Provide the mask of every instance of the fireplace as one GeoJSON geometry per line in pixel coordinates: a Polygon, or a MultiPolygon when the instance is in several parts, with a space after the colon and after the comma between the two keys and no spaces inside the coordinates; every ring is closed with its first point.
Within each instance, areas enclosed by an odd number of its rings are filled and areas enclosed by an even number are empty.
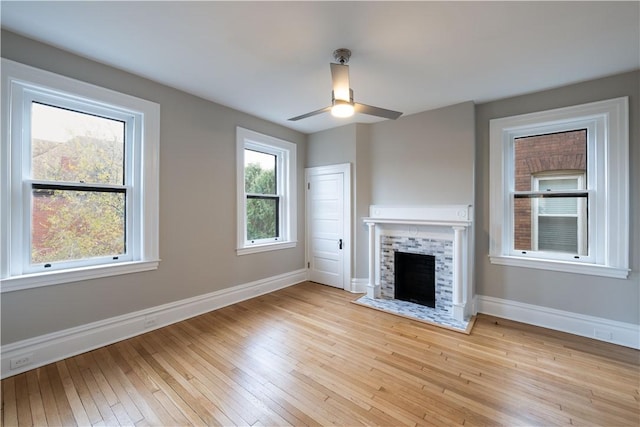
{"type": "Polygon", "coordinates": [[[397,305],[403,307],[404,312],[411,310],[407,304],[420,308],[426,317],[437,323],[449,326],[454,323],[464,325],[475,312],[472,279],[473,260],[472,256],[473,242],[471,229],[473,216],[472,207],[467,205],[417,206],[395,206],[371,205],[369,217],[363,219],[369,230],[369,278],[366,287],[366,299],[370,305],[397,305]],[[428,269],[433,271],[430,278],[418,278],[427,272],[410,270],[402,259],[396,260],[397,253],[406,253],[408,257],[427,257],[432,266],[418,266],[418,270],[428,269]],[[426,280],[430,282],[428,291],[415,284],[426,280]]]}
{"type": "Polygon", "coordinates": [[[394,257],[394,265],[395,299],[412,302],[418,304],[434,308],[436,307],[436,289],[435,268],[436,256],[396,251],[394,257]]]}

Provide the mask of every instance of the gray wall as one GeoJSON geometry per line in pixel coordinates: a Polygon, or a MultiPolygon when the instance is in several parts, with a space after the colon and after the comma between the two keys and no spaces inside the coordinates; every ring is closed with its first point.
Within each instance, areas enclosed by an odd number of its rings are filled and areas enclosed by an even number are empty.
{"type": "Polygon", "coordinates": [[[13,34],[3,30],[1,44],[2,57],[159,103],[161,107],[160,182],[160,268],[154,271],[4,293],[1,299],[1,324],[2,344],[8,343],[203,294],[304,268],[304,163],[306,156],[306,135],[204,100],[153,82],[76,56],[13,34]],[[235,255],[236,237],[235,130],[237,125],[296,143],[298,147],[298,246],[294,249],[240,256],[235,255]]]}
{"type": "Polygon", "coordinates": [[[383,121],[372,125],[371,138],[372,198],[373,204],[407,204],[418,205],[441,204],[473,204],[474,196],[474,105],[471,101],[443,108],[412,115],[393,121],[383,121]]]}
{"type": "Polygon", "coordinates": [[[351,124],[308,135],[308,141],[306,161],[305,167],[313,167],[347,163],[356,163],[356,145],[357,125],[351,124]]]}
{"type": "Polygon", "coordinates": [[[555,89],[478,105],[476,109],[476,134],[477,138],[476,159],[476,281],[476,290],[478,294],[635,324],[640,324],[640,144],[640,71],[636,71],[555,89]],[[629,95],[630,105],[630,217],[631,247],[630,256],[632,272],[626,280],[496,265],[492,265],[488,260],[489,240],[489,119],[510,116],[614,98],[629,95]]]}

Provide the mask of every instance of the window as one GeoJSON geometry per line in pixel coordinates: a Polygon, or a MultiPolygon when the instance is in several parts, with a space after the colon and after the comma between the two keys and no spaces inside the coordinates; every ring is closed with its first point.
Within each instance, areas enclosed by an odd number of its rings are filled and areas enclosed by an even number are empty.
{"type": "Polygon", "coordinates": [[[159,105],[2,59],[3,105],[1,226],[3,236],[1,266],[2,292],[7,291],[107,276],[157,268],[158,256],[157,233],[157,177],[159,105]]]}
{"type": "Polygon", "coordinates": [[[295,196],[296,186],[296,145],[292,143],[238,127],[237,131],[238,209],[238,244],[237,251],[239,255],[264,251],[296,247],[296,200],[295,196]]]}
{"type": "Polygon", "coordinates": [[[491,238],[490,257],[491,263],[622,278],[628,275],[629,232],[628,157],[628,98],[620,98],[612,100],[524,115],[490,120],[490,165],[491,195],[490,230],[491,238]]]}

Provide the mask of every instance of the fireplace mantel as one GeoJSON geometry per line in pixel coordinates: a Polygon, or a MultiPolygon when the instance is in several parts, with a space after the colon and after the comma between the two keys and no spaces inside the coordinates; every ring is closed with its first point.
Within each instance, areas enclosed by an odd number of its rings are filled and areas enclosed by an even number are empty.
{"type": "Polygon", "coordinates": [[[363,219],[365,223],[421,225],[450,226],[459,226],[466,227],[471,226],[473,217],[472,212],[472,207],[469,205],[432,205],[432,206],[370,205],[370,216],[363,219]]]}
{"type": "Polygon", "coordinates": [[[473,314],[472,299],[472,234],[470,230],[473,223],[473,211],[471,205],[431,205],[427,206],[371,205],[370,210],[370,216],[362,219],[369,228],[369,282],[367,286],[367,296],[374,298],[380,298],[380,273],[381,269],[380,252],[380,235],[400,235],[431,238],[453,241],[453,317],[457,320],[463,320],[473,314]]]}

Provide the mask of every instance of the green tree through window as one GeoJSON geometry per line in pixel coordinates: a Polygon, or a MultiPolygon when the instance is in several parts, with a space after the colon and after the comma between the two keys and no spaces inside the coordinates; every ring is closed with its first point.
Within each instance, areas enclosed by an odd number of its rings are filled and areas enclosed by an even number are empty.
{"type": "Polygon", "coordinates": [[[124,180],[124,143],[125,123],[119,121],[37,103],[32,103],[32,176],[35,181],[32,187],[31,262],[35,264],[109,256],[117,256],[126,252],[126,190],[123,186],[124,180]]]}
{"type": "Polygon", "coordinates": [[[270,238],[277,238],[279,233],[279,198],[277,194],[276,163],[276,156],[249,150],[245,150],[262,160],[258,163],[249,160],[245,167],[245,191],[247,199],[247,239],[252,241],[270,238]]]}

